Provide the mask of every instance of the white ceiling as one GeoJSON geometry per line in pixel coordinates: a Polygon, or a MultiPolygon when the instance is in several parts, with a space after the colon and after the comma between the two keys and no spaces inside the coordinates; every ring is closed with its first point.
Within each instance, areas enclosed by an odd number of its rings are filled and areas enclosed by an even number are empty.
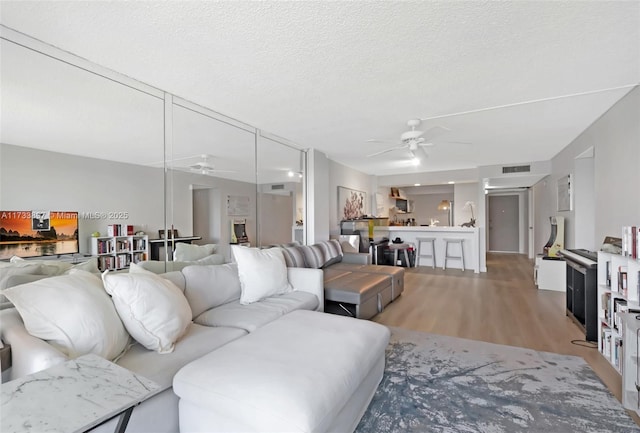
{"type": "MultiPolygon", "coordinates": [[[[134,78],[307,147],[324,151],[331,159],[370,174],[384,175],[469,169],[489,165],[526,163],[551,159],[640,81],[640,2],[515,1],[333,2],[243,2],[205,1],[179,2],[1,1],[0,22],[9,27],[134,78]],[[421,129],[440,124],[452,130],[428,149],[429,157],[421,166],[412,167],[405,151],[395,151],[371,159],[364,156],[385,149],[389,145],[365,142],[371,138],[397,140],[411,118],[433,119],[423,121],[421,129]],[[503,108],[452,116],[452,114],[499,106],[503,108]],[[472,144],[452,144],[448,141],[468,142],[472,144]]],[[[103,122],[106,131],[110,121],[121,121],[122,112],[103,122]]]]}

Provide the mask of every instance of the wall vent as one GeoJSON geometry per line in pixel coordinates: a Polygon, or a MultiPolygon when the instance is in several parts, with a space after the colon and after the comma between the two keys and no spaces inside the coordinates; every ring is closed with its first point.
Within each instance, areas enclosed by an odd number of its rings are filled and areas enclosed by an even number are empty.
{"type": "Polygon", "coordinates": [[[283,190],[285,189],[285,185],[283,184],[273,184],[275,185],[271,185],[271,190],[283,190]]]}
{"type": "Polygon", "coordinates": [[[504,174],[517,173],[530,172],[531,170],[530,165],[524,165],[520,166],[515,166],[503,167],[502,169],[502,173],[504,174]]]}

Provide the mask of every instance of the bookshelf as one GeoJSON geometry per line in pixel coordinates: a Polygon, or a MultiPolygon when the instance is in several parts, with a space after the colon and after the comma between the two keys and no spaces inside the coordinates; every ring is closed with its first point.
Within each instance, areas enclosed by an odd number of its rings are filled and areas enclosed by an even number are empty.
{"type": "Polygon", "coordinates": [[[119,270],[128,268],[131,262],[136,263],[148,260],[149,256],[149,243],[147,235],[130,235],[126,236],[117,236],[95,237],[90,237],[90,250],[92,255],[97,258],[99,271],[112,270],[119,270]]]}
{"type": "Polygon", "coordinates": [[[638,343],[638,331],[640,323],[636,318],[640,313],[640,260],[631,256],[626,256],[598,251],[598,348],[600,352],[622,376],[622,386],[623,404],[626,408],[640,413],[636,383],[640,384],[639,372],[638,343]]]}

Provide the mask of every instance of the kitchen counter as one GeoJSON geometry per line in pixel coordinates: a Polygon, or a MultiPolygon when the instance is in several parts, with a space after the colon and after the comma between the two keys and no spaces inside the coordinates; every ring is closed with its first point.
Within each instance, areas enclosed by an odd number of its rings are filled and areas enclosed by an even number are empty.
{"type": "MultiPolygon", "coordinates": [[[[436,264],[440,267],[444,266],[445,246],[444,238],[465,239],[464,248],[465,268],[472,270],[476,273],[480,273],[479,228],[472,228],[452,226],[379,226],[374,228],[374,238],[378,239],[382,237],[386,237],[391,241],[397,237],[401,238],[403,242],[412,244],[417,248],[416,237],[432,237],[436,239],[435,243],[436,251],[436,264]]],[[[461,264],[460,260],[448,260],[447,269],[457,268],[461,270],[461,264]]],[[[430,259],[425,259],[423,264],[417,257],[417,266],[432,266],[430,259]]],[[[423,243],[422,248],[430,249],[429,244],[423,243]]],[[[450,253],[457,246],[450,246],[450,253]]]]}

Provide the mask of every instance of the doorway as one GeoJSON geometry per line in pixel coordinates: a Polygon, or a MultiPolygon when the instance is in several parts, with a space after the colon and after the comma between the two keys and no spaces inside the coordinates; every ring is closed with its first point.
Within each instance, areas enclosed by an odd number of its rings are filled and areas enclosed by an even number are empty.
{"type": "Polygon", "coordinates": [[[203,244],[214,243],[219,243],[221,238],[221,204],[220,192],[218,188],[205,186],[192,185],[193,205],[193,234],[202,237],[202,240],[198,242],[203,244]]]}
{"type": "Polygon", "coordinates": [[[488,197],[489,233],[489,246],[488,250],[492,252],[511,252],[518,253],[520,249],[519,244],[520,239],[519,234],[519,227],[520,223],[519,212],[519,195],[491,195],[488,197]]]}

